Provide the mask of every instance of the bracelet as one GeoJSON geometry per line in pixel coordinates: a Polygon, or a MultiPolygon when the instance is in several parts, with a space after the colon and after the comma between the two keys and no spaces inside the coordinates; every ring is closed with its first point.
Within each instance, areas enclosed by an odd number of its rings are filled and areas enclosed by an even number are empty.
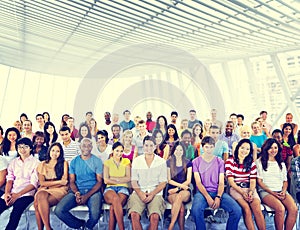
{"type": "Polygon", "coordinates": [[[182,189],[183,188],[177,187],[177,191],[181,191],[182,189]]]}
{"type": "Polygon", "coordinates": [[[221,200],[222,199],[220,195],[217,195],[216,198],[219,198],[221,200]]]}

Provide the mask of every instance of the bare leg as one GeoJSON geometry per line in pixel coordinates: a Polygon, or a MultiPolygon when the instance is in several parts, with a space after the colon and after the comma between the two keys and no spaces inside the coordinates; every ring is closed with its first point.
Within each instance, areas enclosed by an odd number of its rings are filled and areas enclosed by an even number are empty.
{"type": "Polygon", "coordinates": [[[263,203],[264,203],[270,207],[275,210],[275,214],[274,218],[275,226],[276,229],[281,230],[284,228],[284,224],[285,208],[281,201],[272,195],[268,194],[270,195],[266,195],[263,199],[263,203]]]}
{"type": "Polygon", "coordinates": [[[133,212],[129,215],[131,216],[132,230],[142,230],[142,226],[140,222],[140,214],[136,213],[138,212],[133,212]]]}
{"type": "Polygon", "coordinates": [[[285,229],[288,230],[292,230],[296,222],[297,214],[298,214],[298,210],[296,205],[292,197],[288,194],[287,193],[286,197],[282,202],[285,207],[287,211],[287,216],[285,222],[285,229]]]}
{"type": "Polygon", "coordinates": [[[120,230],[124,230],[123,213],[123,205],[126,201],[127,200],[127,196],[123,194],[118,194],[114,191],[107,191],[104,196],[105,200],[108,204],[111,204],[111,208],[110,211],[113,211],[113,214],[110,213],[109,228],[111,230],[113,230],[115,226],[115,219],[117,220],[118,226],[120,230]],[[113,217],[113,218],[110,217],[114,216],[113,217]]]}
{"type": "Polygon", "coordinates": [[[252,218],[252,212],[249,205],[245,200],[241,198],[241,199],[236,200],[242,208],[243,214],[244,222],[246,226],[247,230],[255,230],[254,224],[252,218]]]}
{"type": "Polygon", "coordinates": [[[52,206],[58,203],[58,200],[47,192],[45,191],[41,191],[37,193],[35,198],[36,198],[38,210],[39,214],[46,229],[46,230],[50,230],[52,229],[50,223],[50,206],[52,206]]]}
{"type": "Polygon", "coordinates": [[[183,202],[188,200],[190,196],[190,193],[187,191],[181,191],[180,193],[176,193],[168,196],[168,199],[169,201],[172,205],[171,213],[172,215],[171,221],[168,229],[171,230],[173,229],[175,224],[178,217],[178,215],[182,206],[183,202]]]}
{"type": "Polygon", "coordinates": [[[159,219],[160,219],[159,215],[156,213],[152,213],[150,216],[150,226],[149,224],[148,230],[157,230],[158,228],[159,219]]]}
{"type": "Polygon", "coordinates": [[[35,213],[37,225],[38,226],[38,230],[42,230],[44,229],[44,225],[39,212],[38,209],[38,204],[36,199],[35,197],[34,203],[35,213]]]}
{"type": "Polygon", "coordinates": [[[266,225],[263,214],[262,213],[259,199],[254,199],[250,204],[251,209],[254,216],[255,220],[258,230],[264,230],[266,229],[266,225]]]}
{"type": "Polygon", "coordinates": [[[178,220],[179,229],[182,230],[186,229],[185,228],[185,208],[184,204],[182,204],[180,210],[178,220]]]}

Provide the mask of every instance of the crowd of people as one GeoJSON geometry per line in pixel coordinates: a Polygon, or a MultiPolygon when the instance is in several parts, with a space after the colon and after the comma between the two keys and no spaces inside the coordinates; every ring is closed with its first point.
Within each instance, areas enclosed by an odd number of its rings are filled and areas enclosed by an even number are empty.
{"type": "Polygon", "coordinates": [[[266,229],[266,224],[261,208],[261,202],[275,210],[274,220],[275,228],[291,230],[295,226],[298,211],[296,202],[300,202],[300,133],[291,113],[286,113],[286,121],[276,130],[267,122],[267,111],[261,111],[258,117],[249,126],[244,123],[244,115],[232,113],[224,124],[217,119],[217,111],[212,109],[210,118],[202,122],[197,117],[196,110],[190,109],[189,120],[185,118],[178,122],[178,112],[172,111],[169,119],[160,114],[154,122],[151,112],[147,112],[145,121],[138,115],[132,121],[129,109],[123,112],[124,120],[119,121],[119,115],[105,112],[103,124],[98,123],[91,112],[86,112],[86,119],[76,130],[74,118],[66,114],[62,115],[61,122],[57,127],[51,120],[50,113],[46,112],[35,115],[37,129],[33,130],[33,123],[24,112],[18,120],[5,130],[0,126],[0,213],[13,206],[6,229],[16,229],[22,214],[29,205],[33,202],[38,230],[52,230],[50,219],[50,208],[55,206],[54,214],[68,226],[75,229],[93,229],[100,217],[103,202],[110,204],[109,229],[124,229],[123,210],[125,205],[132,224],[132,229],[142,229],[141,217],[145,209],[149,220],[149,229],[157,229],[159,221],[164,214],[167,200],[171,205],[171,216],[168,229],[173,229],[177,221],[180,230],[184,229],[185,221],[185,204],[192,202],[191,214],[197,229],[205,229],[205,209],[216,210],[221,208],[228,212],[227,229],[237,229],[241,216],[247,229],[266,229]],[[88,220],[79,219],[69,211],[79,205],[87,205],[89,212],[88,220]]]}

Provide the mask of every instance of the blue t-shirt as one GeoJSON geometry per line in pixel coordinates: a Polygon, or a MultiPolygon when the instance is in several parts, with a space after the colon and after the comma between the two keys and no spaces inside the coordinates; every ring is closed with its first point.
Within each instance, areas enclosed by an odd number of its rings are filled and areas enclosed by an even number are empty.
{"type": "Polygon", "coordinates": [[[257,136],[251,135],[250,137],[250,141],[255,143],[259,149],[260,148],[261,148],[264,142],[267,138],[268,137],[264,134],[263,134],[259,136],[257,136]]]}
{"type": "Polygon", "coordinates": [[[103,164],[100,158],[97,157],[93,155],[88,159],[87,160],[83,160],[79,155],[74,158],[71,162],[69,168],[69,174],[75,174],[76,177],[75,182],[77,186],[78,189],[81,190],[88,189],[88,190],[92,189],[97,182],[96,174],[102,174],[103,170],[103,164]]]}

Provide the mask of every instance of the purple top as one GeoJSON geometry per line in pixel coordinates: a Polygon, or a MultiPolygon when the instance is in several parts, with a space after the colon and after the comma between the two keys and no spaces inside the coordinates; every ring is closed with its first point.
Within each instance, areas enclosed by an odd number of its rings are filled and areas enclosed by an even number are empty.
{"type": "Polygon", "coordinates": [[[200,175],[201,181],[203,185],[208,192],[217,192],[218,188],[219,180],[219,174],[222,173],[224,174],[224,161],[218,157],[214,157],[210,162],[206,162],[201,156],[193,160],[193,173],[198,172],[200,175]]]}

